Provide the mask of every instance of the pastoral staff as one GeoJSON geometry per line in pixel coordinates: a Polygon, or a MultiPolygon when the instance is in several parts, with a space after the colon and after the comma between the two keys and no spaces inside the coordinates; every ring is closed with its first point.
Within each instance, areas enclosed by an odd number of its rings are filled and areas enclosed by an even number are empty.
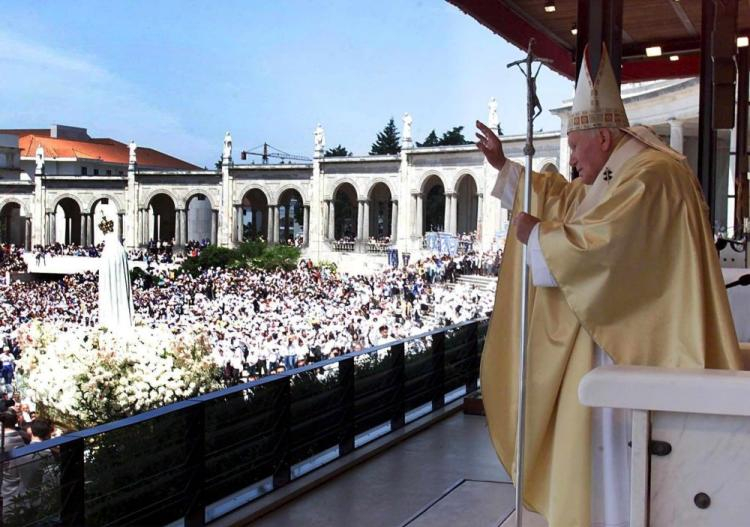
{"type": "Polygon", "coordinates": [[[552,527],[620,527],[629,525],[630,411],[614,409],[589,409],[578,402],[577,391],[581,378],[596,366],[609,364],[691,368],[739,368],[739,351],[705,205],[697,180],[682,157],[644,127],[630,127],[605,48],[597,71],[592,71],[586,49],[567,130],[571,164],[581,176],[570,183],[558,174],[533,174],[530,214],[520,213],[524,168],[504,157],[501,141],[489,128],[478,122],[478,147],[499,173],[493,193],[513,212],[513,228],[507,240],[481,371],[483,397],[492,441],[508,473],[513,473],[517,409],[521,244],[527,244],[533,286],[530,290],[524,492],[525,506],[544,515],[552,527]]]}

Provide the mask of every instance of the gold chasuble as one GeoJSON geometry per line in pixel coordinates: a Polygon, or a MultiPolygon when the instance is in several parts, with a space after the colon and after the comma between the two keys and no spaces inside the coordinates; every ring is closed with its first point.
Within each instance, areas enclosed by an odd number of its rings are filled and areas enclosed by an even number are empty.
{"type": "MultiPolygon", "coordinates": [[[[708,218],[708,211],[697,182],[681,155],[628,136],[620,142],[594,184],[587,188],[579,179],[569,183],[559,174],[534,174],[531,214],[540,218],[539,240],[547,265],[560,287],[530,288],[526,433],[525,502],[528,508],[545,515],[551,527],[590,527],[591,506],[591,410],[578,402],[577,390],[581,378],[592,369],[595,346],[599,345],[617,364],[686,368],[738,368],[740,363],[737,341],[708,218]]],[[[500,273],[494,309],[483,353],[481,372],[483,398],[492,440],[507,473],[513,474],[517,410],[521,243],[509,232],[500,273]]],[[[513,217],[519,213],[523,183],[518,182],[513,217]]]]}

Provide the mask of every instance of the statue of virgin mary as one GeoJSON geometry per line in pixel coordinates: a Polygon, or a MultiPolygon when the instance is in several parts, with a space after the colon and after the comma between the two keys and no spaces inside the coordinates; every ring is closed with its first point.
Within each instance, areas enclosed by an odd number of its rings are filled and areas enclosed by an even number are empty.
{"type": "Polygon", "coordinates": [[[127,253],[114,230],[114,222],[103,217],[99,225],[100,230],[104,233],[104,248],[102,252],[99,276],[99,323],[113,331],[125,331],[133,327],[133,307],[127,253]]]}

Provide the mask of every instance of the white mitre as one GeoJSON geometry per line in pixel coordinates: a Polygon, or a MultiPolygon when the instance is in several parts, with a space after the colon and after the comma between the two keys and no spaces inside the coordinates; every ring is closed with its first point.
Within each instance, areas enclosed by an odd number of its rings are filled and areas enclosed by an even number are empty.
{"type": "Polygon", "coordinates": [[[627,128],[629,124],[620,94],[620,90],[615,78],[606,47],[602,44],[602,52],[599,66],[594,80],[590,71],[589,50],[588,45],[584,51],[584,60],[579,76],[567,129],[568,132],[604,127],[627,128]]]}

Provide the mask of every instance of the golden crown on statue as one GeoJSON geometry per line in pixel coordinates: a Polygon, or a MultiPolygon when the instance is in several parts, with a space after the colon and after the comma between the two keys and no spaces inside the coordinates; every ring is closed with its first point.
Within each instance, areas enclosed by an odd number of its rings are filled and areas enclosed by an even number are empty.
{"type": "Polygon", "coordinates": [[[112,220],[108,220],[104,215],[98,226],[101,232],[105,234],[109,233],[114,231],[114,223],[112,220]]]}

